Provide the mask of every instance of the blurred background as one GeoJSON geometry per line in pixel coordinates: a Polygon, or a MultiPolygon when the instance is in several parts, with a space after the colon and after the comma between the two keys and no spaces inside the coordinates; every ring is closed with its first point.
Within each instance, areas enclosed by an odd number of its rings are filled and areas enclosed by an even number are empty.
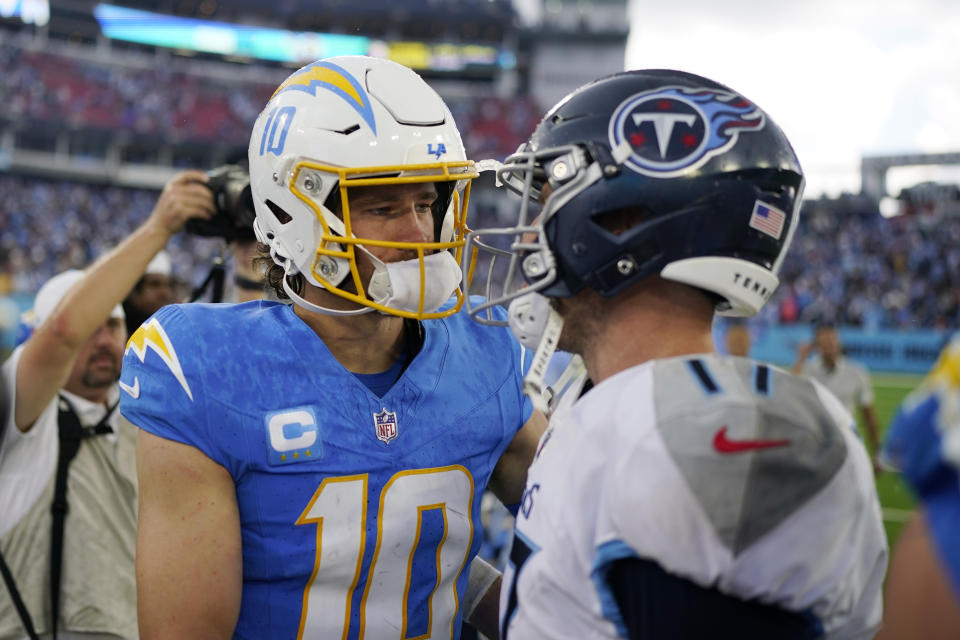
{"type": "MultiPolygon", "coordinates": [[[[619,0],[239,0],[117,0],[109,4],[82,0],[0,0],[0,355],[6,356],[15,343],[18,320],[41,283],[60,270],[87,265],[146,218],[163,183],[180,167],[207,169],[244,159],[250,126],[280,80],[307,62],[331,55],[364,54],[386,57],[415,68],[443,95],[455,115],[470,158],[505,158],[530,133],[545,109],[585,81],[627,68],[672,67],[707,75],[737,89],[770,113],[794,142],[808,174],[806,197],[792,252],[783,266],[781,286],[762,314],[748,323],[750,355],[789,366],[817,322],[835,323],[847,357],[870,368],[879,425],[884,429],[896,404],[920,379],[960,320],[960,80],[960,47],[955,46],[960,4],[950,0],[917,0],[908,7],[879,9],[867,0],[788,2],[677,0],[666,3],[619,0]]],[[[170,246],[176,276],[187,291],[204,278],[224,241],[181,233],[170,246]]],[[[472,228],[510,220],[516,204],[486,177],[474,187],[469,223],[472,228]]],[[[894,473],[878,477],[890,536],[895,536],[913,503],[894,473]]],[[[495,534],[510,521],[491,503],[487,556],[501,559],[506,539],[495,534]]],[[[717,341],[721,346],[729,324],[717,322],[717,341]]]]}

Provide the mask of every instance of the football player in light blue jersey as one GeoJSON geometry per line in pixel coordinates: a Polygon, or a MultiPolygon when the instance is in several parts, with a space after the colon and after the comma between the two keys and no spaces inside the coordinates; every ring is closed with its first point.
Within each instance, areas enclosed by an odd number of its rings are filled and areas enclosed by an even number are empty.
{"type": "Polygon", "coordinates": [[[901,532],[893,555],[885,593],[887,612],[878,640],[908,640],[914,638],[929,640],[947,640],[960,634],[960,337],[953,337],[922,385],[903,402],[888,431],[882,456],[883,462],[900,472],[922,505],[901,532]]]}
{"type": "Polygon", "coordinates": [[[123,416],[139,427],[138,456],[140,491],[137,567],[140,629],[142,638],[457,638],[463,619],[496,634],[496,572],[473,560],[481,542],[480,503],[487,485],[507,504],[519,503],[527,467],[546,422],[522,393],[521,348],[503,328],[481,327],[459,312],[464,300],[459,265],[466,229],[466,208],[475,167],[466,157],[452,116],[440,97],[412,70],[379,58],[346,57],[321,60],[298,70],[280,85],[254,126],[249,151],[256,233],[269,265],[267,280],[287,303],[258,301],[237,305],[179,305],[164,308],[144,324],[128,342],[121,381],[123,416]]]}

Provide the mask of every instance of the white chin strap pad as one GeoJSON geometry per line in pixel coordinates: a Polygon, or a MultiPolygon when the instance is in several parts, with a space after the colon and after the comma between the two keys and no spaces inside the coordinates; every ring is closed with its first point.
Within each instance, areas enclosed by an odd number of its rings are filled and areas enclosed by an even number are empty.
{"type": "MultiPolygon", "coordinates": [[[[418,312],[421,295],[420,259],[415,258],[409,260],[385,263],[375,259],[375,270],[367,287],[367,292],[373,301],[384,306],[410,312],[418,312]]],[[[424,257],[423,262],[424,276],[423,312],[428,313],[436,311],[450,298],[460,285],[462,274],[460,267],[455,258],[447,251],[441,251],[424,257]]]]}

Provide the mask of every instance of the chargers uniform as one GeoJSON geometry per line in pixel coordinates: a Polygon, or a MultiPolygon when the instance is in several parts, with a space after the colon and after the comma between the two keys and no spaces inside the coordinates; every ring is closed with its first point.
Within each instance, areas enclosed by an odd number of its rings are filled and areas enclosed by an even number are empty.
{"type": "Polygon", "coordinates": [[[941,563],[956,593],[960,595],[960,337],[954,337],[943,351],[924,383],[903,402],[888,432],[883,452],[883,459],[901,472],[913,490],[923,502],[928,523],[941,563]]]}
{"type": "MultiPolygon", "coordinates": [[[[608,580],[612,565],[622,559],[637,559],[648,571],[647,590],[659,594],[668,581],[681,580],[728,597],[775,606],[807,625],[799,637],[870,638],[882,619],[881,589],[888,553],[869,460],[852,428],[853,420],[837,399],[817,383],[747,359],[706,355],[653,361],[619,372],[574,402],[562,402],[554,414],[529,473],[501,595],[501,637],[511,640],[613,638],[627,636],[624,615],[656,617],[665,596],[652,611],[620,611],[608,580]]],[[[686,616],[712,619],[695,602],[672,601],[686,616]]],[[[670,627],[647,622],[656,637],[677,638],[670,627]]],[[[743,637],[734,629],[716,628],[701,637],[743,637]]]]}
{"type": "Polygon", "coordinates": [[[477,551],[481,540],[480,506],[483,490],[498,459],[533,410],[522,394],[521,350],[506,330],[479,326],[463,314],[423,323],[423,345],[401,376],[381,399],[336,361],[316,334],[284,304],[259,301],[238,305],[179,305],[163,308],[131,337],[123,364],[121,413],[149,433],[196,447],[229,471],[235,481],[242,529],[243,579],[242,605],[235,638],[458,638],[468,564],[477,551]]]}

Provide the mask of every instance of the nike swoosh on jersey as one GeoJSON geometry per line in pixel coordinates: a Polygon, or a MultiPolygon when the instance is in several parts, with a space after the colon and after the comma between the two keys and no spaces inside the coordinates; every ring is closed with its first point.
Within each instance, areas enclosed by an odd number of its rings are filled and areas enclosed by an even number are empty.
{"type": "Polygon", "coordinates": [[[730,440],[727,436],[727,426],[723,426],[716,433],[713,439],[713,446],[716,451],[723,454],[736,453],[782,447],[790,444],[790,440],[785,439],[777,440],[730,440]]]}
{"type": "Polygon", "coordinates": [[[140,395],[140,385],[139,380],[136,376],[134,379],[133,385],[127,385],[121,381],[117,381],[120,388],[134,399],[138,399],[140,395]]]}

